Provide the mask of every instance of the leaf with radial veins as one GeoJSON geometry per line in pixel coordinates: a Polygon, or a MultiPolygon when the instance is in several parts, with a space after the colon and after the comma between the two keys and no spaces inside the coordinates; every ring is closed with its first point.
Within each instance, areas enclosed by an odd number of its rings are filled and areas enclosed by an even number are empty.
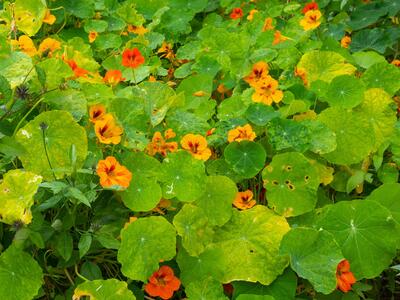
{"type": "Polygon", "coordinates": [[[109,279],[107,280],[99,280],[87,281],[80,284],[76,287],[74,291],[73,300],[86,299],[87,296],[91,299],[102,300],[135,300],[136,298],[133,294],[131,290],[129,290],[126,282],[120,281],[116,279],[109,279]]]}

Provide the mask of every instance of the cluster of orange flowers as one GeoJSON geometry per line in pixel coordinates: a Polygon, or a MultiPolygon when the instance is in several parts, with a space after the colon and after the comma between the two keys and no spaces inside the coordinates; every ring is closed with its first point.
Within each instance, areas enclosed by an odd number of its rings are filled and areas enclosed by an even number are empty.
{"type": "Polygon", "coordinates": [[[253,141],[256,137],[256,135],[253,130],[250,124],[247,124],[243,126],[238,126],[228,132],[228,142],[231,143],[235,141],[240,142],[244,140],[253,141]]]}
{"type": "Polygon", "coordinates": [[[168,152],[173,152],[177,151],[179,145],[175,142],[168,142],[166,141],[173,138],[177,136],[176,135],[175,132],[171,129],[169,129],[164,132],[164,138],[159,131],[154,133],[152,140],[147,146],[147,151],[149,155],[153,156],[158,153],[165,157],[166,156],[168,152]]]}
{"type": "Polygon", "coordinates": [[[12,40],[11,43],[14,46],[19,48],[19,50],[25,53],[31,57],[38,55],[41,56],[45,55],[48,57],[52,57],[54,51],[62,49],[61,48],[61,44],[60,42],[56,40],[51,38],[47,38],[42,41],[39,46],[37,50],[35,46],[35,45],[30,37],[26,35],[23,35],[18,38],[18,40],[12,40]]]}
{"type": "Polygon", "coordinates": [[[94,125],[95,133],[100,142],[106,144],[119,144],[121,140],[121,136],[123,132],[123,128],[116,124],[116,121],[112,115],[106,112],[104,105],[100,104],[96,104],[98,105],[91,106],[89,110],[89,114],[90,120],[94,125]]]}
{"type": "Polygon", "coordinates": [[[322,15],[318,8],[318,4],[316,2],[312,2],[307,4],[306,4],[302,11],[304,15],[304,17],[300,20],[300,24],[303,28],[306,31],[314,29],[318,27],[321,23],[321,19],[322,15]]]}
{"type": "Polygon", "coordinates": [[[278,89],[278,81],[274,79],[269,75],[268,66],[265,62],[259,62],[254,65],[250,74],[244,78],[244,79],[249,85],[255,89],[255,91],[252,96],[252,101],[263,103],[267,105],[271,105],[273,103],[278,103],[282,100],[283,96],[283,92],[278,89]]]}

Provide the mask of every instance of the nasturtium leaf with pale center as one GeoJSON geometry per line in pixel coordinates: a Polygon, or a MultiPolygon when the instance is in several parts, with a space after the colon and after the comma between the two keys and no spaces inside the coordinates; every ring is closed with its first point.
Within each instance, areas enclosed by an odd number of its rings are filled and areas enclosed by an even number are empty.
{"type": "Polygon", "coordinates": [[[186,296],[190,299],[205,299],[222,300],[226,300],[228,299],[224,292],[222,284],[218,281],[210,277],[203,280],[191,282],[185,286],[185,290],[186,296]]]}
{"type": "Polygon", "coordinates": [[[263,147],[259,143],[248,141],[243,141],[239,142],[232,142],[225,148],[224,152],[224,156],[227,163],[232,167],[235,172],[244,178],[251,178],[255,176],[265,165],[266,153],[263,147]]]}
{"type": "Polygon", "coordinates": [[[365,200],[355,200],[351,201],[342,201],[333,205],[325,206],[322,212],[317,219],[316,228],[325,230],[331,233],[341,248],[344,257],[350,261],[351,269],[357,279],[368,278],[373,278],[377,276],[385,269],[389,266],[396,254],[396,246],[398,239],[398,231],[394,220],[389,210],[375,201],[365,200]]]}
{"type": "Polygon", "coordinates": [[[368,89],[364,94],[364,100],[358,109],[364,114],[368,122],[373,129],[373,131],[375,138],[375,146],[374,150],[377,150],[381,144],[389,140],[393,134],[396,122],[397,121],[396,110],[391,107],[393,101],[389,95],[384,90],[376,88],[368,89]]]}
{"type": "Polygon", "coordinates": [[[74,169],[81,168],[87,155],[87,138],[85,129],[75,122],[71,114],[65,111],[60,111],[54,110],[39,114],[35,119],[31,121],[18,131],[16,135],[16,140],[29,151],[19,157],[25,169],[36,173],[42,176],[45,180],[49,180],[53,179],[53,173],[58,180],[66,175],[70,175],[74,169]],[[72,159],[71,152],[75,147],[76,159],[75,166],[72,159]]]}
{"type": "Polygon", "coordinates": [[[130,224],[126,228],[121,231],[121,244],[118,253],[118,260],[122,266],[121,270],[124,275],[131,279],[135,280],[146,281],[158,268],[160,260],[170,260],[176,255],[176,235],[175,228],[164,217],[158,216],[150,216],[152,217],[140,218],[130,224]]]}
{"type": "Polygon", "coordinates": [[[219,252],[221,256],[216,263],[223,269],[221,281],[225,283],[235,280],[242,280],[261,283],[267,285],[274,281],[278,275],[282,274],[288,263],[287,257],[279,255],[279,248],[282,238],[289,230],[289,226],[285,218],[277,215],[271,210],[264,206],[258,205],[250,209],[242,211],[234,210],[232,217],[229,222],[215,231],[214,241],[204,253],[215,250],[219,252]]]}
{"type": "Polygon", "coordinates": [[[317,80],[321,80],[329,82],[334,78],[340,75],[351,75],[355,73],[356,68],[352,65],[346,62],[345,58],[336,52],[328,51],[313,50],[304,54],[298,63],[297,68],[301,68],[305,69],[307,81],[311,84],[313,82],[317,80]]]}
{"type": "Polygon", "coordinates": [[[222,226],[224,224],[229,220],[232,214],[232,203],[234,200],[237,193],[237,189],[236,185],[232,180],[225,176],[220,176],[208,176],[206,182],[206,186],[203,193],[196,201],[196,205],[202,208],[210,223],[212,225],[222,226]]]}
{"type": "Polygon", "coordinates": [[[31,172],[27,172],[19,169],[9,171],[3,175],[3,180],[0,184],[0,221],[10,225],[20,221],[25,224],[29,224],[32,219],[31,207],[34,203],[33,197],[36,193],[43,178],[31,172]]]}
{"type": "Polygon", "coordinates": [[[317,230],[310,228],[292,228],[284,237],[281,244],[281,253],[290,255],[290,263],[292,268],[299,276],[308,280],[312,284],[316,291],[326,294],[328,294],[335,290],[336,286],[336,270],[338,264],[343,258],[340,247],[329,232],[322,230],[317,230]]]}
{"type": "Polygon", "coordinates": [[[393,65],[386,62],[377,63],[368,68],[365,72],[361,78],[365,83],[368,88],[380,88],[386,91],[390,95],[388,96],[393,96],[400,88],[400,69],[393,65]]]}
{"type": "Polygon", "coordinates": [[[272,161],[262,172],[263,179],[269,206],[278,213],[285,216],[296,216],[311,211],[315,206],[317,199],[317,191],[320,181],[317,169],[310,163],[308,159],[301,154],[296,152],[289,152],[278,154],[273,157],[272,161]]]}
{"type": "Polygon", "coordinates": [[[43,275],[42,270],[37,262],[30,255],[13,245],[12,245],[0,255],[0,299],[15,300],[31,300],[36,296],[43,282],[43,275]]]}
{"type": "Polygon", "coordinates": [[[327,90],[324,97],[331,107],[351,108],[356,106],[362,102],[364,98],[364,94],[365,88],[364,83],[360,80],[353,76],[347,75],[342,75],[336,77],[331,81],[327,90]]]}
{"type": "Polygon", "coordinates": [[[214,233],[212,229],[209,225],[208,219],[206,215],[202,209],[196,206],[189,204],[185,204],[178,213],[174,217],[173,223],[177,231],[178,235],[182,237],[182,242],[183,246],[190,255],[195,256],[199,254],[204,251],[205,246],[211,242],[214,233]]]}
{"type": "Polygon", "coordinates": [[[76,287],[74,291],[73,300],[86,299],[86,297],[95,300],[135,300],[136,298],[130,289],[129,290],[126,282],[115,279],[109,279],[105,280],[99,280],[87,281],[80,284],[76,287]]]}
{"type": "Polygon", "coordinates": [[[46,0],[16,0],[14,4],[13,13],[14,13],[14,17],[16,21],[16,25],[18,30],[23,32],[28,35],[31,36],[35,35],[40,29],[42,25],[43,18],[45,17],[46,9],[46,0]]]}
{"type": "Polygon", "coordinates": [[[33,69],[32,59],[26,54],[22,52],[15,51],[10,54],[4,57],[3,55],[0,61],[0,74],[6,78],[10,84],[11,88],[15,88],[24,82],[32,78],[35,73],[34,70],[30,72],[31,69],[33,69]]]}
{"type": "Polygon", "coordinates": [[[163,196],[168,199],[176,197],[181,201],[187,202],[191,202],[197,199],[203,194],[206,183],[205,167],[203,161],[195,159],[192,155],[185,151],[179,151],[176,153],[170,153],[163,161],[160,172],[160,180],[163,184],[162,186],[163,196]]]}
{"type": "Polygon", "coordinates": [[[373,133],[373,129],[368,120],[368,119],[374,116],[368,116],[363,113],[334,107],[326,109],[318,116],[318,120],[322,122],[336,134],[336,138],[337,146],[335,150],[331,152],[321,155],[330,162],[343,165],[358,163],[366,157],[373,150],[375,142],[375,138],[373,133]]]}

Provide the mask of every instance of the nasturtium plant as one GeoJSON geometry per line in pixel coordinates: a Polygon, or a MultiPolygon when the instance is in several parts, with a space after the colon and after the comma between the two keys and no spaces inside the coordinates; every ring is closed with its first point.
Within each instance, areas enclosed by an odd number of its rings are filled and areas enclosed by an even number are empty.
{"type": "Polygon", "coordinates": [[[268,200],[269,206],[279,214],[286,216],[295,216],[303,214],[310,211],[315,207],[317,200],[317,189],[320,183],[320,179],[317,170],[304,155],[296,152],[286,152],[288,153],[279,154],[275,156],[270,164],[264,169],[262,173],[264,185],[267,191],[266,196],[268,200]]]}
{"type": "Polygon", "coordinates": [[[363,299],[398,299],[400,208],[398,204],[400,157],[400,102],[399,1],[324,0],[314,1],[259,0],[255,1],[223,0],[0,0],[0,299],[194,299],[226,300],[363,299]]]}
{"type": "Polygon", "coordinates": [[[19,157],[25,169],[37,173],[47,180],[52,179],[61,178],[65,175],[69,175],[81,167],[87,155],[87,140],[86,133],[83,127],[76,123],[71,114],[65,111],[55,111],[44,112],[39,115],[33,120],[19,130],[16,135],[16,140],[28,150],[24,154],[19,157]]]}

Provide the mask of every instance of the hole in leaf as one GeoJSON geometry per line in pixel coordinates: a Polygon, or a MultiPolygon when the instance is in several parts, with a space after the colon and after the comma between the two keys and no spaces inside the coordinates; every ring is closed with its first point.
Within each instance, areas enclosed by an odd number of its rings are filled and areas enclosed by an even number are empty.
{"type": "Polygon", "coordinates": [[[279,185],[279,182],[277,180],[273,180],[272,183],[274,185],[279,185]]]}
{"type": "Polygon", "coordinates": [[[295,188],[293,184],[289,183],[288,185],[287,183],[288,188],[291,190],[295,190],[295,188]]]}

